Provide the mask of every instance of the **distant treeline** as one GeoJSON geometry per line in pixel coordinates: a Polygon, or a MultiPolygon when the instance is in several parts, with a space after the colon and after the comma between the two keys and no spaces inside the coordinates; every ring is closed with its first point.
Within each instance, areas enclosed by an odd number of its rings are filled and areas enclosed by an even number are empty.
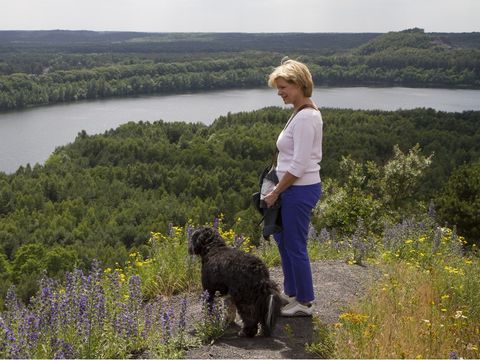
{"type": "MultiPolygon", "coordinates": [[[[258,174],[271,158],[276,138],[290,112],[279,108],[267,108],[262,110],[228,115],[219,118],[210,126],[188,123],[129,123],[100,135],[91,136],[81,132],[73,144],[58,148],[43,165],[21,167],[15,174],[9,175],[0,172],[0,279],[4,268],[9,267],[11,273],[0,288],[0,295],[4,294],[11,280],[25,294],[32,290],[43,269],[53,277],[76,266],[87,267],[95,257],[107,265],[125,262],[129,250],[134,248],[143,252],[151,231],[167,231],[169,223],[183,225],[189,222],[202,225],[223,213],[225,226],[258,240],[258,215],[251,205],[251,194],[257,190],[258,174]]],[[[370,159],[380,165],[392,156],[394,144],[398,144],[402,151],[406,151],[418,143],[425,155],[434,154],[432,163],[423,182],[423,187],[412,201],[418,203],[433,198],[438,194],[454,169],[463,164],[470,164],[480,159],[480,112],[446,113],[423,109],[395,112],[339,110],[325,109],[324,114],[324,155],[321,172],[323,180],[344,180],[338,166],[344,156],[349,155],[361,164],[370,159]]],[[[439,219],[442,223],[451,219],[439,219]]]]}
{"type": "Polygon", "coordinates": [[[285,54],[301,59],[309,65],[317,85],[368,85],[373,84],[436,87],[457,87],[480,88],[480,47],[472,48],[480,34],[465,34],[453,44],[454,34],[425,34],[420,28],[407,31],[382,35],[328,34],[288,34],[284,36],[268,34],[159,34],[116,33],[100,35],[96,33],[52,33],[53,37],[43,50],[38,49],[50,38],[42,32],[28,41],[18,42],[13,41],[15,35],[0,32],[0,46],[14,47],[0,56],[0,97],[0,110],[13,110],[32,106],[91,99],[148,94],[159,94],[234,88],[249,88],[265,86],[267,76],[285,54]],[[103,47],[102,52],[81,54],[66,49],[65,39],[70,35],[76,39],[72,44],[86,45],[79,39],[90,39],[95,46],[103,47]],[[131,45],[139,46],[138,52],[111,52],[117,43],[131,45]],[[238,51],[221,47],[227,43],[236,44],[238,51]],[[254,43],[264,45],[262,51],[255,51],[254,43]],[[197,46],[208,46],[212,48],[200,50],[197,46]],[[332,45],[335,39],[339,40],[336,48],[332,45]],[[29,48],[28,52],[22,51],[22,46],[29,48]],[[285,48],[276,48],[280,42],[285,48]]]}
{"type": "Polygon", "coordinates": [[[251,50],[289,52],[293,51],[330,53],[346,50],[357,47],[382,34],[379,33],[352,33],[348,34],[336,33],[157,33],[121,32],[67,31],[58,30],[54,31],[0,31],[0,53],[28,52],[33,53],[78,53],[82,54],[91,53],[141,53],[145,54],[154,53],[163,54],[167,53],[186,54],[232,52],[241,52],[251,50]]]}

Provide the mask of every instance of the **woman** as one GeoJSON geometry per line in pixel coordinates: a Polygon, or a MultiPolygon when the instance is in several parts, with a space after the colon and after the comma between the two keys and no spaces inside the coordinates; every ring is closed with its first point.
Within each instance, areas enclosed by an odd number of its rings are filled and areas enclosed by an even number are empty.
{"type": "Polygon", "coordinates": [[[276,87],[285,104],[292,104],[295,110],[277,139],[278,156],[276,169],[279,182],[274,189],[264,199],[268,206],[272,206],[281,197],[282,232],[274,234],[280,253],[284,278],[284,299],[289,303],[282,308],[282,316],[311,316],[313,311],[314,291],[309,257],[307,250],[307,239],[311,213],[321,196],[320,167],[319,163],[322,158],[322,131],[323,123],[320,111],[311,99],[313,84],[311,73],[303,63],[292,60],[285,61],[270,74],[268,82],[270,87],[276,87]]]}

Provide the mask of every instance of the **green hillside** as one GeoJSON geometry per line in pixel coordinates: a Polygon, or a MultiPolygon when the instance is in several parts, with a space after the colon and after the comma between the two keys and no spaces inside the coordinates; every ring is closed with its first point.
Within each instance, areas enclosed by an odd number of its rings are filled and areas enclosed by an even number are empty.
{"type": "MultiPolygon", "coordinates": [[[[125,261],[128,251],[137,249],[142,252],[152,231],[167,231],[170,223],[182,226],[187,223],[203,224],[222,214],[225,225],[255,239],[259,236],[258,216],[250,203],[250,196],[256,190],[258,173],[271,158],[275,139],[289,113],[279,108],[268,108],[259,111],[227,115],[218,119],[210,126],[187,123],[128,123],[99,136],[80,133],[73,144],[58,148],[44,165],[22,167],[13,175],[0,174],[0,251],[15,269],[12,280],[27,289],[44,268],[54,275],[74,266],[86,267],[95,257],[107,265],[125,261]]],[[[392,156],[395,143],[405,153],[418,143],[426,156],[433,154],[433,160],[419,189],[400,208],[392,208],[391,220],[396,221],[417,211],[424,211],[430,200],[435,197],[457,166],[474,163],[480,158],[480,112],[446,113],[420,109],[394,112],[337,110],[326,109],[323,114],[325,123],[324,156],[322,163],[322,177],[324,181],[346,182],[345,174],[340,165],[343,156],[348,156],[361,164],[370,160],[382,167],[392,156]]],[[[374,199],[382,196],[367,186],[364,190],[371,192],[374,199]]]]}

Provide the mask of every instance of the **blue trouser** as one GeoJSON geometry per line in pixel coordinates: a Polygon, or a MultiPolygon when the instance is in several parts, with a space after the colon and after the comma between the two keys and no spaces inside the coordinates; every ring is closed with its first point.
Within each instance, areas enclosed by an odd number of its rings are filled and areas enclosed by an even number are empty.
{"type": "Polygon", "coordinates": [[[291,186],[284,191],[281,195],[281,201],[282,231],[274,234],[280,253],[284,278],[284,291],[286,295],[293,296],[300,302],[309,302],[314,300],[314,293],[310,262],[307,250],[307,242],[308,232],[312,210],[320,199],[322,191],[321,183],[302,186],[291,186]]]}

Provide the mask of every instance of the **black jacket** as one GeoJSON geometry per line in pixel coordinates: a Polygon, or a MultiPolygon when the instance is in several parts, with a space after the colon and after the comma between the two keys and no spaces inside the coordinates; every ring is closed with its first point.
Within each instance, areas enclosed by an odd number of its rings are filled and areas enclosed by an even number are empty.
{"type": "MultiPolygon", "coordinates": [[[[269,236],[282,230],[281,209],[281,201],[279,198],[277,201],[272,207],[267,207],[265,203],[260,198],[260,191],[253,194],[252,198],[254,205],[259,212],[262,216],[263,225],[263,229],[262,234],[265,239],[269,239],[269,236]]],[[[262,173],[259,178],[259,187],[261,190],[264,180],[268,180],[273,181],[276,185],[278,182],[278,178],[276,174],[275,170],[267,167],[262,173]]]]}

